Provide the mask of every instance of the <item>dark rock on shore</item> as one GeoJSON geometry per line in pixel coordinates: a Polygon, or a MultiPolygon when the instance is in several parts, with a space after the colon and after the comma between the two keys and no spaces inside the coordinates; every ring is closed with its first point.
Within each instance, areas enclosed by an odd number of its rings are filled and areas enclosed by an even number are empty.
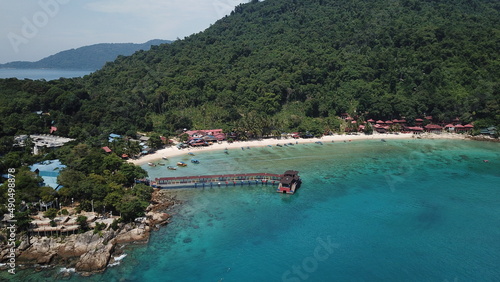
{"type": "MultiPolygon", "coordinates": [[[[153,192],[151,204],[146,211],[146,216],[139,222],[134,222],[126,224],[121,224],[119,230],[107,229],[95,234],[93,230],[80,234],[76,234],[63,237],[30,237],[30,244],[24,238],[16,251],[17,262],[27,265],[62,265],[67,268],[74,268],[83,275],[88,275],[105,270],[116,250],[118,250],[117,245],[135,242],[147,242],[149,238],[151,230],[168,223],[171,216],[165,212],[172,207],[181,203],[170,194],[162,190],[156,190],[153,192]]],[[[0,247],[0,262],[5,262],[8,260],[7,256],[10,253],[8,245],[2,244],[0,247]]]]}

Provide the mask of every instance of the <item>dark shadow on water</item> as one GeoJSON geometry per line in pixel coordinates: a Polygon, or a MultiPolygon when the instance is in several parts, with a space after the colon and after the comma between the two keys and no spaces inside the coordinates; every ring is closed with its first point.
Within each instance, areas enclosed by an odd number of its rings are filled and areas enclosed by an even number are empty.
{"type": "Polygon", "coordinates": [[[416,218],[421,228],[428,229],[432,228],[438,225],[442,220],[442,209],[438,206],[432,204],[428,204],[424,203],[422,209],[423,207],[423,211],[419,214],[418,214],[416,218]]]}

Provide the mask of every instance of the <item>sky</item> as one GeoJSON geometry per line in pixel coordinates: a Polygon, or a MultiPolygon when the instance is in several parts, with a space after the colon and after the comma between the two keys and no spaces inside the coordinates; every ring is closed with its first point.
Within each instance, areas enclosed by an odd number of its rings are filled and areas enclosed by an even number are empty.
{"type": "Polygon", "coordinates": [[[240,3],[250,2],[246,0],[21,0],[1,0],[0,5],[0,63],[15,61],[36,61],[61,51],[99,43],[143,43],[152,39],[176,40],[204,30],[221,18],[228,14],[240,3]]]}

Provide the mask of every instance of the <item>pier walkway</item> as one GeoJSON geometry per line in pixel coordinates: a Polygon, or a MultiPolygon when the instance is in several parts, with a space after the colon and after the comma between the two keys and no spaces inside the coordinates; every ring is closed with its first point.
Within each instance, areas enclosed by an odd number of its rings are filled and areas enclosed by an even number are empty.
{"type": "Polygon", "coordinates": [[[151,187],[165,189],[188,188],[199,188],[222,187],[237,186],[260,185],[278,185],[284,174],[258,173],[249,173],[247,174],[235,174],[213,175],[195,176],[173,177],[155,178],[155,180],[150,182],[151,187]]]}

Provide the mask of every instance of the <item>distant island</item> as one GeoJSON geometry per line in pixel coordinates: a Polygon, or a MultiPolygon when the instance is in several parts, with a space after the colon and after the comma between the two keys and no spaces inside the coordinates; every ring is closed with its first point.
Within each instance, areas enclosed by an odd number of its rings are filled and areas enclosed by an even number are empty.
{"type": "Polygon", "coordinates": [[[154,39],[142,44],[130,43],[104,43],[91,45],[59,52],[35,62],[21,61],[16,61],[3,64],[0,64],[0,68],[25,69],[59,69],[82,70],[96,70],[102,68],[106,62],[114,61],[119,55],[127,56],[131,55],[137,51],[142,50],[146,51],[150,49],[151,46],[169,43],[173,41],[167,40],[154,39]]]}

